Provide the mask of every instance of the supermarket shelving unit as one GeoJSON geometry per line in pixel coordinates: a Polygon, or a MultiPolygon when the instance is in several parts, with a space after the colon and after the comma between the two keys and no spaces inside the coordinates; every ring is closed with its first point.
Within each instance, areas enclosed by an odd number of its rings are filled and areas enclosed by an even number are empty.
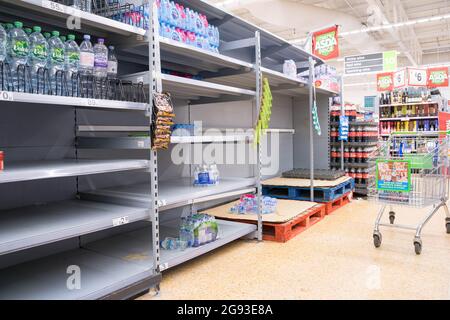
{"type": "MultiPolygon", "coordinates": [[[[130,136],[133,132],[149,133],[152,108],[150,104],[37,95],[22,93],[1,93],[1,108],[8,111],[7,121],[20,116],[24,121],[12,135],[25,128],[24,132],[11,140],[0,141],[6,156],[5,171],[0,174],[2,196],[12,198],[3,202],[0,213],[3,222],[0,227],[0,299],[121,299],[130,298],[153,287],[158,291],[162,271],[194,258],[244,236],[261,239],[262,223],[260,214],[258,227],[248,224],[219,221],[220,237],[217,241],[200,247],[172,251],[160,250],[160,241],[166,236],[177,236],[177,219],[165,219],[180,211],[194,211],[199,206],[206,206],[252,192],[261,196],[262,146],[255,151],[258,160],[250,175],[231,177],[224,174],[220,184],[211,188],[193,188],[190,177],[192,171],[171,178],[161,177],[167,164],[167,152],[150,151],[150,138],[130,136]],[[81,269],[81,289],[69,290],[67,285],[72,265],[81,269]],[[39,120],[47,120],[45,131],[29,140],[41,126],[39,120]],[[12,182],[13,187],[3,187],[12,182]]],[[[170,91],[177,107],[187,108],[186,121],[196,120],[193,107],[225,109],[223,103],[251,103],[252,122],[248,127],[254,126],[261,102],[261,76],[267,77],[275,94],[308,104],[313,78],[307,83],[281,74],[283,60],[294,59],[301,71],[323,62],[274,35],[200,0],[179,2],[207,16],[211,24],[221,27],[221,54],[212,53],[159,37],[155,1],[150,1],[153,17],[148,31],[95,15],[82,12],[47,0],[1,0],[0,20],[19,19],[27,24],[37,23],[47,28],[65,29],[69,16],[82,17],[82,32],[105,38],[117,46],[119,61],[128,74],[121,71],[123,79],[131,79],[148,85],[150,102],[154,92],[170,91]],[[193,80],[161,73],[161,66],[201,75],[204,80],[193,80]]],[[[190,145],[233,142],[252,142],[252,134],[227,136],[172,137],[172,145],[186,144],[190,145]]],[[[302,136],[309,126],[292,122],[286,129],[271,129],[266,132],[302,136]]],[[[317,90],[326,97],[335,93],[317,90]]],[[[12,127],[0,122],[0,129],[12,127]]]]}

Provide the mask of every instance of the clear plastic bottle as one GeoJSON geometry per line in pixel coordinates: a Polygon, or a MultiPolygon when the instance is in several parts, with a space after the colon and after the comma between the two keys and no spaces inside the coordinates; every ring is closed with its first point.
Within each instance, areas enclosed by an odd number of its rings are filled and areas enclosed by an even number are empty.
{"type": "Polygon", "coordinates": [[[6,58],[7,52],[7,46],[8,36],[6,31],[2,25],[0,25],[0,62],[4,62],[6,58]]]}
{"type": "Polygon", "coordinates": [[[43,34],[44,38],[48,41],[51,37],[51,33],[47,32],[44,32],[43,34]]]}
{"type": "Polygon", "coordinates": [[[80,0],[80,4],[81,10],[86,11],[84,12],[89,12],[89,13],[91,12],[92,4],[92,0],[80,0]]]}
{"type": "Polygon", "coordinates": [[[79,0],[73,0],[72,7],[76,9],[81,9],[81,1],[79,0]]]}
{"type": "Polygon", "coordinates": [[[93,74],[94,64],[94,53],[93,49],[92,44],[90,41],[90,35],[84,35],[84,39],[80,46],[80,58],[79,69],[81,74],[84,75],[91,75],[93,74]]]}
{"type": "Polygon", "coordinates": [[[28,62],[29,54],[29,41],[28,37],[22,28],[23,26],[22,22],[16,21],[14,24],[14,28],[11,29],[9,33],[8,54],[8,60],[10,65],[13,85],[16,91],[25,92],[23,91],[27,89],[22,85],[19,86],[18,77],[18,68],[22,68],[19,66],[26,66],[28,62]]]}
{"type": "Polygon", "coordinates": [[[28,36],[30,36],[33,31],[32,29],[27,27],[28,28],[25,28],[23,29],[27,35],[28,36]]]}
{"type": "Polygon", "coordinates": [[[60,38],[60,39],[63,43],[64,45],[67,40],[66,36],[61,35],[60,38]]]}
{"type": "Polygon", "coordinates": [[[47,41],[41,33],[41,27],[37,26],[33,26],[33,33],[29,36],[30,42],[30,63],[32,78],[32,84],[33,92],[43,94],[44,92],[44,70],[47,66],[48,62],[49,51],[49,47],[47,41]],[[39,80],[39,89],[38,86],[38,78],[39,80]]]}
{"type": "Polygon", "coordinates": [[[69,90],[76,92],[76,87],[72,89],[72,82],[76,85],[76,81],[71,82],[73,75],[79,73],[80,55],[80,49],[77,44],[75,40],[75,35],[69,33],[68,38],[65,44],[65,64],[66,76],[69,86],[69,90]]]}
{"type": "Polygon", "coordinates": [[[52,37],[48,40],[49,48],[49,73],[51,86],[53,95],[61,95],[61,87],[63,83],[62,81],[65,76],[64,72],[65,56],[65,46],[59,37],[60,35],[58,31],[52,31],[52,37]]]}
{"type": "Polygon", "coordinates": [[[108,61],[107,74],[109,78],[117,78],[118,67],[118,63],[117,58],[115,54],[115,50],[114,46],[109,46],[108,57],[108,61]]]}
{"type": "Polygon", "coordinates": [[[108,49],[104,44],[104,39],[100,38],[99,38],[93,49],[94,51],[94,76],[97,78],[103,78],[107,77],[108,61],[108,49]]]}

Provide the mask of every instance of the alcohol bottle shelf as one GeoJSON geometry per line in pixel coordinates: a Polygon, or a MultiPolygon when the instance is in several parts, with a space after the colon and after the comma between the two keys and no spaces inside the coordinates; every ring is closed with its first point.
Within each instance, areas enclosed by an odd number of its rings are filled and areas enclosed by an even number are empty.
{"type": "Polygon", "coordinates": [[[434,104],[439,104],[439,102],[435,101],[431,101],[429,102],[420,102],[402,103],[386,104],[382,104],[378,107],[389,107],[406,106],[425,105],[434,104]]]}
{"type": "Polygon", "coordinates": [[[408,121],[421,120],[432,119],[436,120],[440,117],[436,116],[429,116],[411,117],[406,117],[406,116],[404,117],[386,118],[380,118],[379,120],[380,122],[385,121],[408,121]]]}
{"type": "Polygon", "coordinates": [[[16,92],[0,91],[0,102],[6,103],[19,102],[34,104],[55,105],[78,107],[94,109],[128,110],[141,111],[148,111],[149,105],[145,103],[140,103],[123,101],[83,98],[60,96],[47,95],[16,92]]]}
{"type": "Polygon", "coordinates": [[[0,226],[0,255],[5,254],[62,240],[118,226],[125,223],[129,223],[150,218],[149,211],[143,208],[135,208],[105,203],[77,200],[68,200],[42,205],[32,206],[0,211],[2,219],[0,226]]]}
{"type": "MultiPolygon", "coordinates": [[[[0,299],[5,300],[19,299],[32,300],[55,300],[96,299],[103,298],[121,289],[129,287],[136,283],[152,279],[156,284],[159,278],[153,279],[154,275],[152,271],[153,264],[152,239],[152,228],[145,224],[137,230],[85,244],[82,249],[72,250],[14,266],[1,270],[0,287],[0,299]],[[72,265],[79,266],[82,272],[81,285],[81,290],[71,290],[67,286],[67,268],[72,265]]],[[[161,250],[161,269],[167,269],[188,261],[256,231],[256,225],[217,220],[219,228],[219,238],[215,241],[199,247],[183,250],[161,250]]],[[[167,227],[160,225],[160,239],[167,237],[178,237],[179,233],[177,227],[167,227]]]]}
{"type": "Polygon", "coordinates": [[[0,172],[0,183],[9,183],[14,182],[35,180],[56,178],[98,174],[125,171],[144,169],[149,168],[149,160],[85,160],[65,159],[63,160],[22,161],[13,163],[5,162],[5,169],[0,172]]]}
{"type": "MultiPolygon", "coordinates": [[[[221,178],[219,185],[204,187],[199,187],[193,186],[192,178],[183,178],[181,179],[175,179],[159,182],[158,197],[159,207],[161,211],[192,204],[235,196],[239,196],[246,193],[251,193],[255,191],[255,178],[221,178]]],[[[125,205],[144,207],[150,207],[152,204],[150,194],[150,184],[137,184],[139,185],[124,186],[112,188],[95,190],[82,193],[81,197],[87,200],[100,201],[125,205]]]]}

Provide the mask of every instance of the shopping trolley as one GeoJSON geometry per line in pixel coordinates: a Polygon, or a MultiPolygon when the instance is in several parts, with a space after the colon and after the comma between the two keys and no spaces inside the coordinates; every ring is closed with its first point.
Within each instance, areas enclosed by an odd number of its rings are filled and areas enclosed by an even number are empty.
{"type": "Polygon", "coordinates": [[[380,143],[380,147],[372,155],[369,160],[373,173],[368,187],[369,193],[369,200],[374,200],[382,204],[376,220],[373,236],[375,248],[381,247],[382,239],[380,227],[390,227],[415,231],[414,244],[415,252],[419,255],[422,250],[421,234],[424,227],[442,207],[446,212],[446,231],[450,235],[450,214],[447,204],[448,197],[449,157],[449,137],[448,132],[434,132],[432,133],[393,133],[386,142],[380,143]],[[393,206],[403,206],[419,208],[425,208],[430,207],[429,212],[417,227],[395,224],[396,213],[393,206]],[[381,222],[387,206],[389,206],[389,224],[381,222]]]}

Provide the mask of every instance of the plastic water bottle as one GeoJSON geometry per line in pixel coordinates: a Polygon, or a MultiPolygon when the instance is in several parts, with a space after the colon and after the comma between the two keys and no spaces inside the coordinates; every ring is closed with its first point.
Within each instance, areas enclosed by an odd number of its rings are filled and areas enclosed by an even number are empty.
{"type": "Polygon", "coordinates": [[[65,46],[59,37],[60,35],[58,31],[52,31],[52,37],[48,40],[49,48],[49,71],[51,87],[53,95],[59,95],[61,92],[61,87],[63,83],[64,76],[65,50],[65,46]]]}
{"type": "Polygon", "coordinates": [[[44,70],[47,66],[49,53],[49,47],[47,41],[41,33],[41,27],[37,26],[33,27],[34,32],[29,36],[30,44],[30,64],[32,76],[32,85],[34,93],[44,93],[44,70]],[[38,88],[38,80],[40,80],[39,87],[39,91],[38,88]]]}
{"type": "Polygon", "coordinates": [[[15,21],[14,28],[11,29],[9,34],[8,53],[8,58],[11,70],[12,78],[13,85],[16,91],[24,92],[24,85],[19,85],[18,66],[26,66],[28,62],[29,52],[29,41],[28,37],[22,28],[23,26],[22,22],[15,21]]]}
{"type": "Polygon", "coordinates": [[[82,75],[91,75],[93,74],[94,64],[94,53],[93,49],[92,44],[90,41],[90,36],[88,35],[84,35],[84,39],[80,46],[80,57],[79,70],[82,75]]]}
{"type": "Polygon", "coordinates": [[[72,79],[73,75],[77,75],[80,65],[80,49],[75,41],[75,35],[69,34],[67,37],[68,39],[65,44],[66,48],[65,63],[66,76],[69,93],[72,97],[77,95],[77,86],[78,82],[74,79],[72,79]]]}
{"type": "Polygon", "coordinates": [[[4,62],[6,58],[7,52],[7,46],[8,36],[6,31],[3,26],[0,25],[0,62],[4,62]]]}
{"type": "Polygon", "coordinates": [[[60,39],[61,40],[63,44],[65,44],[67,40],[66,36],[62,36],[61,34],[60,39]]]}
{"type": "Polygon", "coordinates": [[[103,78],[107,77],[108,63],[108,49],[104,44],[104,39],[100,38],[99,37],[97,45],[96,43],[93,49],[94,51],[94,76],[97,78],[103,78]]]}
{"type": "Polygon", "coordinates": [[[28,36],[30,36],[33,31],[31,28],[25,28],[23,29],[27,35],[28,36]]]}
{"type": "Polygon", "coordinates": [[[72,7],[76,9],[81,9],[81,1],[79,0],[73,0],[72,7]]]}
{"type": "Polygon", "coordinates": [[[47,32],[44,32],[43,34],[44,38],[48,41],[51,37],[51,33],[47,32]]]}
{"type": "Polygon", "coordinates": [[[108,59],[108,61],[107,74],[109,78],[117,78],[118,67],[118,63],[117,58],[115,54],[115,50],[114,46],[109,46],[108,59]]]}

